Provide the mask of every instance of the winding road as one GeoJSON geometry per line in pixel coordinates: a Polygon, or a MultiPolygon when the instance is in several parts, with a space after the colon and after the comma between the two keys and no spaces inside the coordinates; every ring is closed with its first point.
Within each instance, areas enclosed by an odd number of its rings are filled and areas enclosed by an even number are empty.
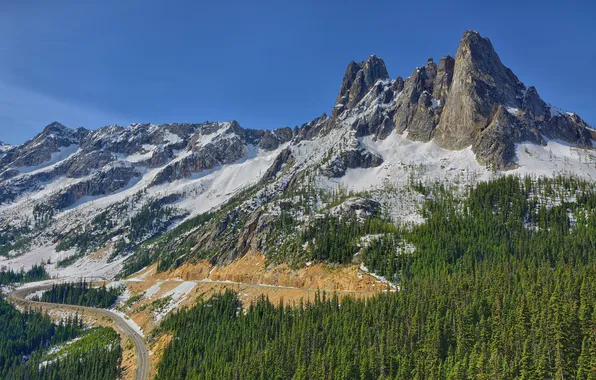
{"type": "Polygon", "coordinates": [[[150,368],[149,361],[149,354],[143,337],[136,332],[122,317],[108,310],[74,305],[57,304],[27,300],[26,296],[37,291],[46,289],[52,286],[44,285],[44,286],[16,289],[9,294],[9,298],[18,303],[24,303],[32,305],[44,306],[50,308],[62,308],[66,307],[77,310],[93,312],[111,319],[114,323],[117,329],[127,336],[133,341],[137,354],[137,369],[135,377],[136,380],[145,380],[149,378],[149,372],[150,368]]]}
{"type": "MultiPolygon", "coordinates": [[[[26,300],[27,295],[45,289],[51,288],[52,284],[46,284],[24,288],[17,288],[7,295],[15,303],[42,306],[49,308],[63,309],[67,308],[71,310],[92,312],[107,317],[113,321],[117,329],[127,336],[133,341],[137,354],[137,369],[135,377],[136,380],[144,380],[149,379],[150,368],[149,355],[147,347],[144,338],[138,333],[125,321],[123,317],[109,310],[75,305],[59,304],[26,300]]],[[[352,294],[359,293],[376,293],[373,291],[345,290],[335,290],[313,289],[274,285],[256,284],[251,284],[239,282],[211,280],[207,278],[196,282],[226,285],[237,285],[241,287],[249,287],[275,289],[290,290],[315,291],[352,294]]]]}

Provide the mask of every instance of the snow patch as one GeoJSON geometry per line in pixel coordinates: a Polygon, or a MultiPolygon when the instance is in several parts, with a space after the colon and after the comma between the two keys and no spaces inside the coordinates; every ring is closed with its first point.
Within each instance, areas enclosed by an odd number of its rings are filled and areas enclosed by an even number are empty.
{"type": "Polygon", "coordinates": [[[512,115],[517,116],[519,114],[520,110],[517,108],[511,107],[509,107],[505,110],[508,110],[506,111],[512,115]]]}
{"type": "Polygon", "coordinates": [[[41,164],[36,166],[21,167],[15,168],[21,173],[26,173],[31,174],[37,172],[46,171],[54,167],[59,163],[66,159],[78,151],[78,145],[74,144],[66,147],[61,147],[58,151],[51,154],[51,158],[47,161],[41,164]]]}
{"type": "Polygon", "coordinates": [[[129,317],[127,315],[120,311],[112,309],[109,311],[119,316],[136,332],[142,337],[145,337],[143,330],[129,317]]]}
{"type": "Polygon", "coordinates": [[[360,270],[370,275],[381,282],[387,285],[395,291],[395,290],[399,290],[399,286],[389,281],[384,277],[376,274],[369,271],[367,267],[362,263],[361,265],[360,263],[360,270]]]}
{"type": "Polygon", "coordinates": [[[158,321],[162,319],[181,304],[186,299],[188,295],[194,288],[198,283],[194,281],[184,281],[177,287],[163,294],[160,298],[170,298],[169,304],[163,309],[158,312],[155,316],[156,320],[158,321]]]}
{"type": "Polygon", "coordinates": [[[144,296],[148,299],[150,299],[156,294],[160,291],[161,286],[163,283],[163,281],[157,281],[156,283],[146,290],[144,296]]]}

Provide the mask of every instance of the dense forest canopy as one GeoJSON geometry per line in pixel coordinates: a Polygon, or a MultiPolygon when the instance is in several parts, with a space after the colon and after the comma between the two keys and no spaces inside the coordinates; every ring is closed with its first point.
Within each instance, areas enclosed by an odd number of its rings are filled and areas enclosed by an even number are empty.
{"type": "Polygon", "coordinates": [[[43,265],[35,265],[27,271],[22,270],[16,272],[11,269],[2,268],[0,271],[0,285],[8,285],[16,283],[22,283],[39,281],[44,280],[49,278],[49,276],[45,269],[43,265]]]}
{"type": "Polygon", "coordinates": [[[19,311],[0,297],[0,378],[18,380],[52,380],[56,379],[71,380],[89,379],[112,380],[119,378],[121,357],[120,338],[114,330],[104,327],[89,329],[84,329],[81,319],[76,316],[66,318],[58,324],[53,323],[48,315],[32,310],[19,311]]]}
{"type": "Polygon", "coordinates": [[[51,289],[43,292],[39,300],[44,302],[68,304],[92,307],[101,308],[109,308],[114,304],[122,290],[120,287],[108,287],[104,284],[99,287],[94,287],[83,279],[76,283],[71,283],[53,284],[51,289]]]}
{"type": "MultiPolygon", "coordinates": [[[[386,232],[363,251],[364,262],[371,269],[398,283],[401,291],[363,300],[317,298],[313,303],[292,307],[272,304],[264,298],[244,312],[236,295],[227,293],[172,315],[164,321],[157,332],[174,334],[174,338],[158,366],[158,378],[163,379],[580,379],[596,379],[596,195],[592,184],[573,178],[540,179],[505,177],[475,186],[462,197],[439,186],[424,190],[432,194],[423,211],[427,223],[386,232]]],[[[349,244],[326,239],[325,245],[352,248],[349,244]]],[[[342,225],[333,222],[333,236],[341,236],[342,225]]],[[[346,254],[338,250],[335,257],[344,262],[346,254]]]]}

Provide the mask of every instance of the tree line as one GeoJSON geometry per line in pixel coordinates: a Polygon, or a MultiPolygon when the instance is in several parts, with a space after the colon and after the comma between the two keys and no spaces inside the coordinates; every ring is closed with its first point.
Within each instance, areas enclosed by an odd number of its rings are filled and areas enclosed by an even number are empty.
{"type": "Polygon", "coordinates": [[[46,271],[43,265],[36,264],[32,268],[27,271],[22,270],[16,272],[11,269],[2,268],[0,271],[0,285],[8,285],[16,283],[22,283],[39,281],[44,280],[49,278],[49,275],[46,271]]]}
{"type": "Polygon", "coordinates": [[[94,287],[85,280],[81,279],[78,283],[69,283],[53,284],[51,289],[44,292],[37,300],[43,302],[67,304],[100,308],[109,308],[115,303],[122,290],[117,287],[108,287],[104,284],[99,287],[94,287]]]}

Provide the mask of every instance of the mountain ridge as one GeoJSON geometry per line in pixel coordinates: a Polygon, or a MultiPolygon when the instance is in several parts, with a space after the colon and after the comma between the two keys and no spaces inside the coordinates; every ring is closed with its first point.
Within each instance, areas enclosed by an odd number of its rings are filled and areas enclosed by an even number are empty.
{"type": "Polygon", "coordinates": [[[338,214],[328,205],[347,202],[339,214],[380,215],[379,208],[395,222],[421,222],[418,208],[425,196],[411,189],[416,184],[440,181],[460,189],[503,173],[555,176],[564,172],[595,180],[594,132],[578,115],[559,110],[543,101],[534,87],[527,87],[502,63],[489,40],[470,30],[464,34],[454,57],[444,55],[437,65],[432,58],[413,70],[410,77],[390,79],[384,61],[375,54],[360,62],[349,62],[332,111],[302,125],[271,130],[244,129],[235,121],[222,122],[114,125],[94,130],[72,129],[54,121],[27,143],[0,150],[0,236],[5,263],[13,267],[50,257],[57,275],[95,268],[87,255],[103,248],[110,252],[100,263],[113,277],[123,266],[130,272],[156,260],[177,263],[178,256],[209,258],[215,263],[227,262],[254,249],[276,258],[280,247],[287,243],[275,228],[287,207],[301,223],[338,214]],[[180,233],[185,239],[160,240],[167,232],[192,221],[194,231],[180,233]],[[169,253],[166,257],[145,244],[150,240],[169,253]]]}

